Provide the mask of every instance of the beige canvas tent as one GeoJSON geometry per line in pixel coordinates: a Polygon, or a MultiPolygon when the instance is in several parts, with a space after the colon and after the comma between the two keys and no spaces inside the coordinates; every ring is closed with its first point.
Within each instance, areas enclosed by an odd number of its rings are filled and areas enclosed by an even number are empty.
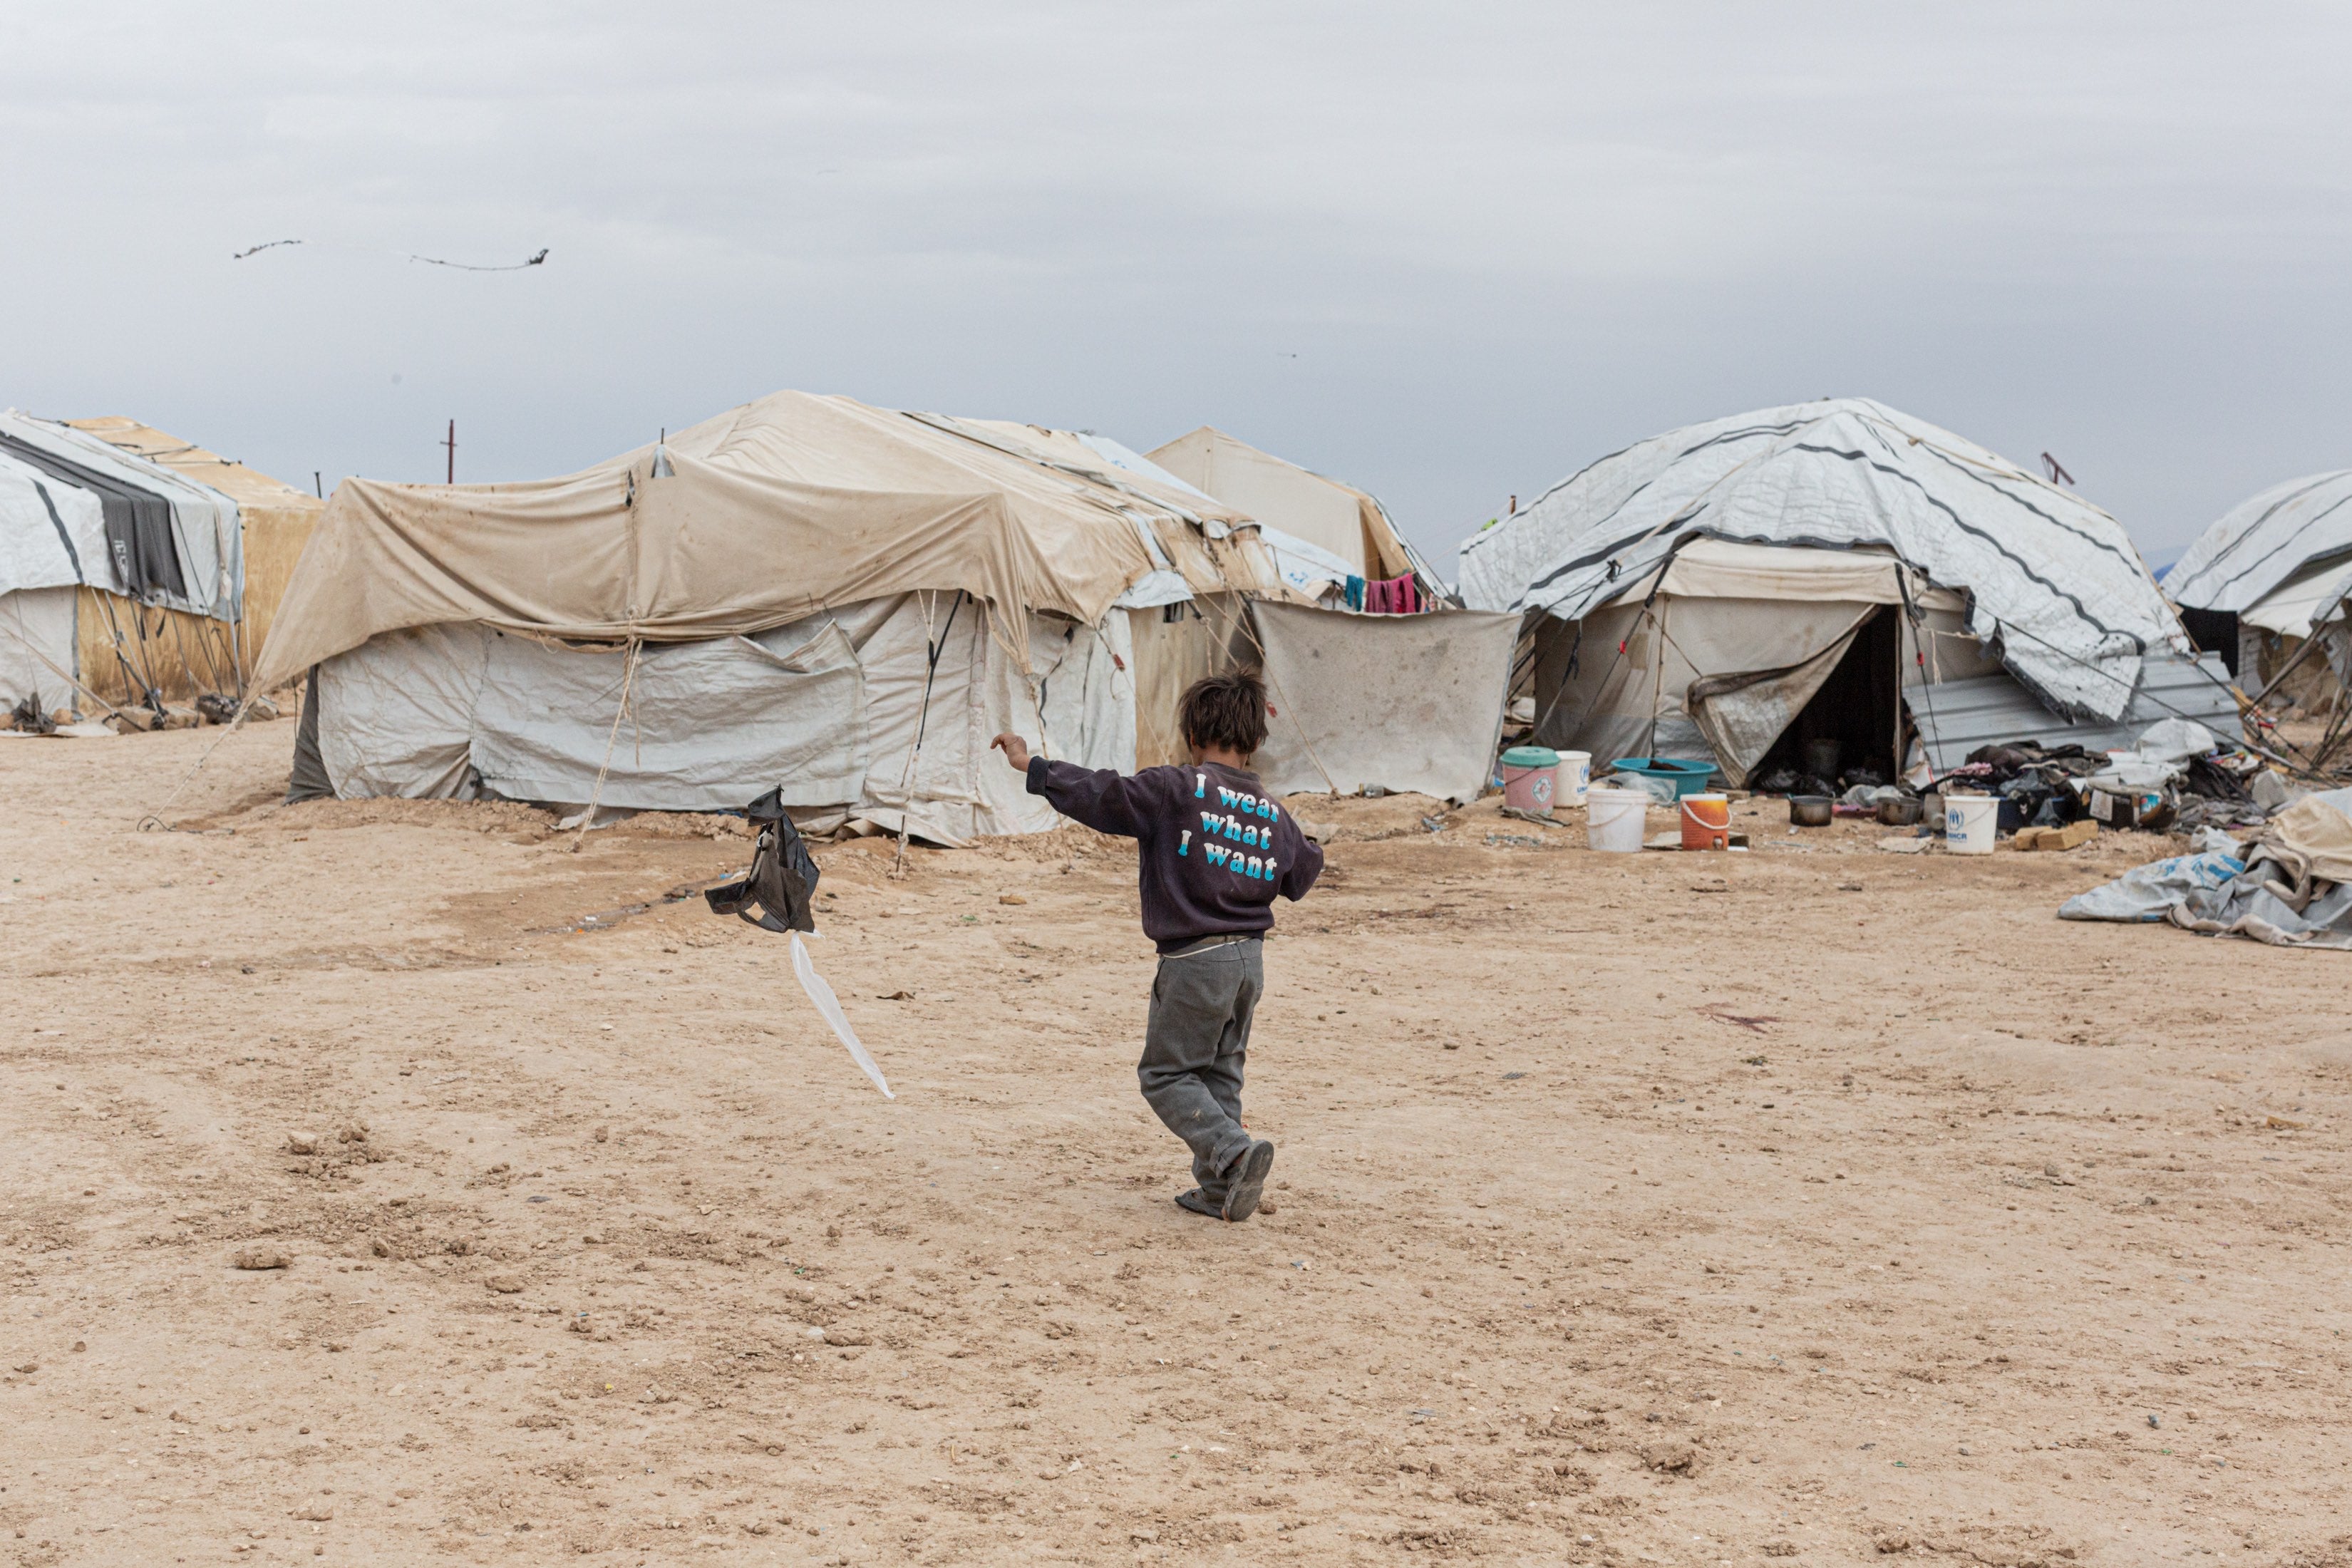
{"type": "Polygon", "coordinates": [[[782,392],[562,479],[451,488],[348,481],[338,489],[296,572],[258,675],[265,689],[311,673],[298,792],[467,797],[478,795],[632,808],[732,809],[773,784],[813,826],[856,818],[945,841],[1050,826],[1054,814],[986,753],[989,736],[1010,728],[1038,737],[1046,754],[1116,768],[1135,766],[1140,658],[1129,636],[1129,608],[1249,595],[1290,599],[1247,517],[1108,458],[1060,432],[871,407],[845,398],[782,392]]]}
{"type": "Polygon", "coordinates": [[[1369,493],[1287,462],[1205,425],[1148,453],[1150,461],[1202,492],[1239,510],[1262,523],[1339,557],[1350,573],[1366,580],[1391,579],[1419,574],[1433,597],[1443,597],[1443,588],[1401,534],[1379,501],[1369,493]]]}
{"type": "Polygon", "coordinates": [[[240,695],[280,592],[322,503],[246,466],[123,416],[58,422],[12,412],[0,416],[0,697],[49,712],[181,705],[201,694],[240,695]]]}

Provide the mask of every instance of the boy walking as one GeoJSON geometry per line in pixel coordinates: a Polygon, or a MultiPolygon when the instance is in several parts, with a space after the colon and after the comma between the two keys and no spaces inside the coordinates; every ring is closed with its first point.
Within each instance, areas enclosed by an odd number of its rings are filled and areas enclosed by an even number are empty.
{"type": "Polygon", "coordinates": [[[1130,776],[1032,757],[1020,736],[1003,732],[992,742],[1058,812],[1101,832],[1137,838],[1142,926],[1160,952],[1139,1076],[1143,1097],[1164,1123],[1191,1147],[1196,1187],[1175,1200],[1190,1211],[1238,1223],[1256,1212],[1275,1151],[1271,1142],[1253,1139],[1241,1123],[1241,1092],[1252,1016],[1264,987],[1262,948],[1276,892],[1295,901],[1307,894],[1322,868],[1322,852],[1268,795],[1248,763],[1266,738],[1266,694],[1256,674],[1234,673],[1196,681],[1180,699],[1179,718],[1192,765],[1153,767],[1130,776]]]}

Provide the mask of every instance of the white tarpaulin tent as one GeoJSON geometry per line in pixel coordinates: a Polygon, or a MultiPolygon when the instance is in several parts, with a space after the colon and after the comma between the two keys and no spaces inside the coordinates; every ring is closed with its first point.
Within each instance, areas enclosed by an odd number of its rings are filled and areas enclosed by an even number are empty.
{"type": "Polygon", "coordinates": [[[239,503],[226,492],[75,426],[9,411],[0,414],[0,710],[33,698],[44,711],[87,708],[93,687],[122,704],[205,689],[234,693],[243,678],[233,628],[243,614],[244,566],[239,503]],[[172,662],[197,666],[169,674],[155,666],[156,638],[167,643],[172,662]],[[163,617],[173,614],[192,617],[202,627],[174,638],[163,617]]]}
{"type": "Polygon", "coordinates": [[[75,605],[80,585],[95,575],[110,585],[113,576],[100,499],[94,491],[64,482],[43,468],[0,451],[0,707],[11,708],[31,697],[44,712],[79,706],[75,605]]]}
{"type": "Polygon", "coordinates": [[[2165,587],[2201,640],[2225,653],[2247,692],[2261,690],[2294,659],[2304,672],[2284,683],[2302,698],[2331,698],[2352,671],[2352,628],[2347,628],[2346,594],[2352,589],[2352,469],[2298,479],[2270,489],[2232,509],[2202,533],[2168,574],[2165,587]],[[2324,645],[2310,657],[2297,658],[2296,644],[2317,636],[2324,645]]]}
{"type": "Polygon", "coordinates": [[[1672,432],[1601,458],[1462,546],[1460,592],[1473,608],[1546,614],[1534,651],[1540,740],[1590,750],[1601,764],[1615,755],[1714,755],[1736,783],[1833,680],[1841,702],[1864,706],[1876,742],[1892,751],[1906,689],[2006,669],[2057,713],[2112,720],[2131,700],[2145,657],[2186,657],[2189,641],[2120,523],[2098,508],[1960,437],[1867,400],[1843,399],[1767,410],[1672,432]]]}
{"type": "Polygon", "coordinates": [[[2332,608],[2352,570],[2352,469],[2294,479],[2264,491],[2232,509],[2204,531],[2167,574],[2164,590],[2183,608],[2233,614],[2272,630],[2296,636],[2307,635],[2316,612],[2332,608]],[[2336,585],[2336,597],[2322,605],[2328,585],[2336,585]]]}
{"type": "Polygon", "coordinates": [[[993,733],[1015,729],[1040,740],[1045,754],[1095,767],[1132,767],[1136,721],[1124,613],[1112,611],[1097,627],[1040,615],[1030,621],[1025,675],[988,631],[988,610],[967,595],[923,593],[862,601],[751,636],[642,646],[633,659],[626,648],[567,647],[473,624],[446,624],[385,634],[320,665],[303,728],[313,736],[325,794],[442,798],[490,796],[629,809],[732,811],[772,785],[805,825],[820,830],[853,816],[942,843],[1052,827],[1055,814],[986,751],[993,733]]]}

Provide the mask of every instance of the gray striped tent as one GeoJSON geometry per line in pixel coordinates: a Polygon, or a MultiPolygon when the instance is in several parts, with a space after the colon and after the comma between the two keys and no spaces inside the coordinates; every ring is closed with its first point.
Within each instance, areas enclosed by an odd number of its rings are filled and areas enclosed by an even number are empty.
{"type": "Polygon", "coordinates": [[[1662,434],[1595,461],[1461,547],[1460,591],[1470,606],[1528,615],[1535,644],[1528,665],[1543,742],[1592,752],[1597,766],[1620,754],[1713,755],[1735,783],[1781,765],[1803,739],[1841,741],[1844,757],[1885,770],[1923,760],[1911,737],[1934,726],[1911,721],[1943,681],[2005,675],[2038,700],[2041,738],[2058,744],[2074,723],[2113,724],[2133,706],[2146,660],[2193,658],[2191,641],[2119,521],[2084,499],[1960,437],[1867,399],[1832,399],[1751,413],[1662,434]]]}

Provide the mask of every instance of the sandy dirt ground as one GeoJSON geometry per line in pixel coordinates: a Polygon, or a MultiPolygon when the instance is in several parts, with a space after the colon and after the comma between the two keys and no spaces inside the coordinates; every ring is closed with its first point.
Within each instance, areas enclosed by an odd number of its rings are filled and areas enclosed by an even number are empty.
{"type": "Polygon", "coordinates": [[[898,1094],[870,1088],[797,990],[783,942],[667,896],[741,865],[748,845],[719,819],[642,817],[573,845],[530,808],[384,802],[278,806],[294,727],[279,721],[230,736],[161,833],[136,828],[219,732],[0,743],[0,1556],[18,1564],[267,1562],[1574,1563],[2352,1562],[2344,1143],[2352,1088],[2344,958],[2053,918],[2060,900],[2165,847],[2146,837],[1981,859],[1882,854],[1875,826],[1791,836],[1774,805],[1743,816],[1750,854],[1594,856],[1580,836],[1411,799],[1296,805],[1340,826],[1322,887],[1281,914],[1249,1077],[1252,1127],[1280,1145],[1268,1213],[1229,1227],[1177,1210],[1183,1152],[1140,1104],[1131,1074],[1152,962],[1135,928],[1131,854],[1079,829],[968,852],[912,851],[903,882],[876,841],[827,847],[817,957],[898,1094]]]}

